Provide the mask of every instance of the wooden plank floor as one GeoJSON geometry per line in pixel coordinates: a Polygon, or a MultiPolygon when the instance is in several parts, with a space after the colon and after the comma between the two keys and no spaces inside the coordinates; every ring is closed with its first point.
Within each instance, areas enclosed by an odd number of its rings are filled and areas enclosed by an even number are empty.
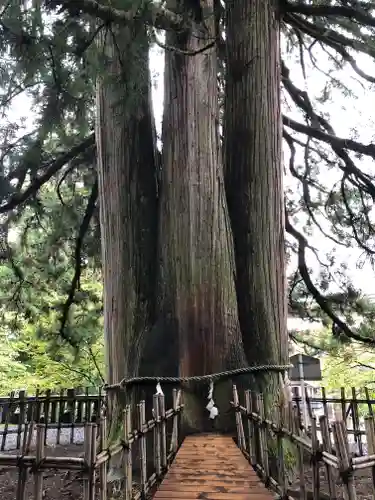
{"type": "Polygon", "coordinates": [[[185,439],[171,467],[154,496],[154,500],[193,500],[197,499],[206,500],[270,500],[275,498],[274,494],[265,488],[254,471],[236,445],[231,437],[210,434],[190,436],[185,439]]]}

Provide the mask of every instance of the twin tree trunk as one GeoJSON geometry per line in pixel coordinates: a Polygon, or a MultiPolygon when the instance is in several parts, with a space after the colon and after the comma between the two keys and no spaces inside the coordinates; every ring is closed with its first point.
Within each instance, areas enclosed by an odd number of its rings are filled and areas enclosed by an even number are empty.
{"type": "MultiPolygon", "coordinates": [[[[225,114],[225,168],[223,172],[219,130],[219,113],[217,89],[217,55],[215,47],[191,56],[183,53],[198,51],[215,37],[213,15],[209,16],[203,26],[196,26],[187,34],[168,32],[166,44],[177,49],[166,52],[163,130],[163,159],[160,184],[156,184],[157,162],[150,92],[147,37],[143,26],[134,23],[134,29],[126,28],[103,41],[108,62],[106,70],[112,80],[102,78],[97,89],[97,140],[104,285],[104,308],[108,382],[112,383],[135,374],[163,376],[174,375],[200,375],[250,365],[285,362],[286,351],[284,269],[284,236],[279,96],[279,26],[272,0],[237,0],[228,6],[226,107],[225,114]]],[[[204,430],[209,420],[205,408],[208,385],[186,392],[184,413],[189,430],[204,430]]],[[[218,384],[214,397],[220,412],[218,429],[229,429],[230,385],[225,382],[218,384]]],[[[123,401],[113,398],[110,409],[115,423],[123,401]]],[[[213,11],[213,0],[204,0],[204,12],[213,11]]]]}

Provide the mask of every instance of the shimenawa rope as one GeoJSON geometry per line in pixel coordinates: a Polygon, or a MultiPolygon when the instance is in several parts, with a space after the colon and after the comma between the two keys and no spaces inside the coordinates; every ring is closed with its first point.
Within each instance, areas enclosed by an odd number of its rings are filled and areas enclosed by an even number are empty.
{"type": "Polygon", "coordinates": [[[178,383],[214,381],[223,378],[258,372],[285,372],[294,365],[285,365],[271,364],[269,365],[265,365],[245,367],[225,371],[212,374],[183,377],[154,377],[156,376],[135,377],[127,379],[125,378],[118,383],[112,384],[105,384],[104,389],[108,391],[113,390],[123,389],[129,386],[137,384],[162,383],[178,383]]]}

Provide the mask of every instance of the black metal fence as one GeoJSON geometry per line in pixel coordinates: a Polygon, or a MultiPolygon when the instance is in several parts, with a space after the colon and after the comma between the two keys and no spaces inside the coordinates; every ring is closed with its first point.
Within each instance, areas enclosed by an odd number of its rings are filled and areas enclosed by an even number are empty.
{"type": "Polygon", "coordinates": [[[32,422],[45,424],[48,430],[54,432],[47,432],[45,438],[45,444],[65,444],[83,441],[83,436],[77,436],[76,429],[82,429],[86,422],[99,422],[100,410],[105,398],[102,390],[97,388],[93,391],[88,388],[83,390],[73,389],[62,390],[57,393],[51,390],[41,391],[37,390],[35,395],[27,395],[26,391],[14,391],[8,396],[0,397],[0,451],[20,448],[26,423],[32,422]]]}

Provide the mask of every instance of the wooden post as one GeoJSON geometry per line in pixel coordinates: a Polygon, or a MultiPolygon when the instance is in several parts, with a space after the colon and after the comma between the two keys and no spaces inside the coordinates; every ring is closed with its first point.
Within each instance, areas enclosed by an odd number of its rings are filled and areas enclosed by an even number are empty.
{"type": "Polygon", "coordinates": [[[347,500],[356,500],[356,493],[352,476],[351,459],[349,456],[348,447],[348,442],[345,423],[342,421],[337,421],[333,423],[333,432],[335,441],[336,451],[340,464],[340,474],[342,478],[344,485],[344,498],[347,500]]]}
{"type": "Polygon", "coordinates": [[[284,457],[283,440],[283,435],[282,431],[283,425],[283,410],[281,406],[277,406],[276,416],[277,420],[276,424],[278,428],[276,436],[277,438],[277,448],[278,470],[280,491],[280,495],[282,499],[287,498],[287,479],[286,474],[284,457]]]}
{"type": "Polygon", "coordinates": [[[178,428],[179,416],[177,412],[178,407],[180,403],[181,393],[181,391],[179,391],[175,387],[173,390],[173,408],[174,412],[173,421],[172,435],[170,445],[169,453],[175,454],[177,452],[178,446],[178,428]]]}
{"type": "Polygon", "coordinates": [[[317,434],[317,429],[316,416],[312,416],[310,422],[311,420],[311,429],[312,451],[312,472],[313,500],[319,500],[320,496],[320,477],[319,473],[320,463],[318,459],[319,445],[317,434]]]}
{"type": "Polygon", "coordinates": [[[67,409],[69,413],[70,425],[70,443],[73,444],[74,442],[75,428],[75,424],[76,402],[76,396],[75,389],[68,389],[67,392],[67,409]]]}
{"type": "Polygon", "coordinates": [[[131,421],[131,409],[130,405],[127,405],[123,413],[124,431],[124,446],[125,444],[124,452],[124,456],[125,490],[125,500],[131,500],[132,496],[132,443],[130,443],[130,439],[132,430],[131,421]]]}
{"type": "Polygon", "coordinates": [[[140,435],[139,441],[140,455],[140,460],[141,482],[141,493],[144,499],[147,477],[147,459],[146,436],[144,433],[146,421],[145,414],[145,401],[142,401],[137,405],[138,409],[138,424],[140,435]]]}
{"type": "MultiPolygon", "coordinates": [[[[17,488],[17,492],[16,496],[17,500],[26,500],[26,485],[28,473],[27,469],[24,465],[23,461],[20,459],[19,470],[19,479],[17,488]]],[[[34,428],[33,421],[31,421],[30,424],[26,423],[25,424],[22,446],[22,455],[25,456],[29,453],[34,428]]]]}
{"type": "Polygon", "coordinates": [[[361,436],[359,417],[358,405],[356,391],[355,387],[352,387],[352,414],[353,424],[354,438],[355,442],[358,446],[359,455],[363,457],[362,435],[361,436]]]}
{"type": "Polygon", "coordinates": [[[159,394],[158,398],[159,402],[159,414],[161,422],[161,465],[162,469],[166,469],[167,465],[167,449],[166,426],[166,422],[165,415],[166,417],[165,404],[165,398],[164,394],[159,394]]]}
{"type": "Polygon", "coordinates": [[[341,387],[341,405],[342,419],[345,424],[345,428],[346,426],[347,420],[346,403],[346,399],[345,388],[343,387],[341,387]]]}
{"type": "Polygon", "coordinates": [[[8,432],[9,421],[10,419],[13,406],[14,392],[12,391],[9,395],[9,401],[7,405],[7,406],[4,405],[3,409],[3,413],[6,407],[5,417],[3,432],[2,436],[1,451],[4,451],[5,449],[6,444],[6,440],[8,432]]]}
{"type": "Polygon", "coordinates": [[[257,397],[257,404],[259,413],[260,423],[260,437],[259,441],[260,445],[260,450],[261,458],[265,476],[264,479],[267,483],[270,477],[269,463],[268,450],[268,437],[267,426],[265,421],[266,419],[264,403],[263,395],[259,394],[257,397]]]}
{"type": "Polygon", "coordinates": [[[44,444],[44,437],[46,430],[46,426],[43,424],[37,424],[36,445],[36,460],[34,476],[34,496],[35,500],[43,500],[43,471],[39,468],[44,458],[44,451],[45,453],[44,444]]]}
{"type": "MultiPolygon", "coordinates": [[[[300,496],[301,500],[307,500],[307,494],[305,481],[304,464],[304,453],[302,445],[298,441],[297,446],[297,460],[299,473],[300,487],[300,496]]],[[[300,419],[300,415],[298,407],[293,408],[293,419],[292,430],[297,436],[301,436],[302,432],[300,419]]]]}
{"type": "Polygon", "coordinates": [[[85,441],[84,445],[85,451],[85,459],[88,470],[88,475],[84,482],[84,500],[95,500],[95,485],[96,473],[95,469],[96,451],[96,437],[97,433],[96,424],[86,422],[85,427],[85,441]]]}
{"type": "MultiPolygon", "coordinates": [[[[365,419],[365,428],[367,444],[367,455],[375,455],[375,433],[374,416],[366,416],[365,419]]],[[[372,475],[372,483],[373,495],[375,498],[375,466],[371,467],[372,475]]]]}
{"type": "Polygon", "coordinates": [[[238,393],[236,385],[233,385],[233,399],[234,407],[236,418],[236,425],[237,431],[238,447],[242,450],[246,450],[246,445],[243,428],[241,414],[239,410],[239,400],[238,393]]]}
{"type": "Polygon", "coordinates": [[[245,400],[247,416],[248,439],[249,445],[249,452],[250,462],[252,466],[256,466],[256,446],[255,435],[254,422],[252,418],[252,395],[250,391],[246,389],[245,394],[245,400]]]}
{"type": "Polygon", "coordinates": [[[62,388],[59,395],[58,416],[57,429],[56,440],[56,444],[60,444],[62,422],[64,411],[65,406],[64,391],[62,388]]]}
{"type": "MultiPolygon", "coordinates": [[[[107,500],[107,461],[105,461],[100,467],[100,500],[107,500]]],[[[100,445],[101,451],[106,450],[108,445],[107,434],[107,422],[106,417],[102,417],[100,423],[100,445]]]]}
{"type": "Polygon", "coordinates": [[[160,423],[159,402],[159,398],[158,394],[154,394],[153,399],[153,407],[155,424],[154,431],[154,463],[156,475],[159,477],[161,476],[161,432],[160,423]]]}
{"type": "MultiPolygon", "coordinates": [[[[329,422],[328,417],[325,415],[319,418],[320,427],[322,439],[322,444],[323,450],[332,455],[333,449],[332,451],[332,446],[329,428],[329,422]]],[[[336,500],[337,496],[336,487],[334,476],[330,465],[326,463],[325,466],[328,483],[329,491],[329,495],[332,500],[336,500]]]]}
{"type": "Polygon", "coordinates": [[[22,390],[24,391],[19,391],[19,406],[20,410],[18,423],[17,434],[17,439],[16,448],[20,450],[21,444],[21,439],[22,431],[25,425],[26,402],[26,391],[22,390]]]}
{"type": "MultiPolygon", "coordinates": [[[[51,395],[51,391],[52,390],[48,389],[46,391],[44,404],[43,407],[43,412],[45,420],[45,424],[47,425],[47,430],[48,428],[48,424],[50,423],[50,405],[51,395]]],[[[45,434],[45,445],[47,445],[47,437],[48,429],[45,434]]]]}
{"type": "Polygon", "coordinates": [[[373,415],[372,401],[369,394],[368,387],[365,387],[365,392],[366,400],[368,408],[368,412],[370,416],[374,416],[373,415]]]}

